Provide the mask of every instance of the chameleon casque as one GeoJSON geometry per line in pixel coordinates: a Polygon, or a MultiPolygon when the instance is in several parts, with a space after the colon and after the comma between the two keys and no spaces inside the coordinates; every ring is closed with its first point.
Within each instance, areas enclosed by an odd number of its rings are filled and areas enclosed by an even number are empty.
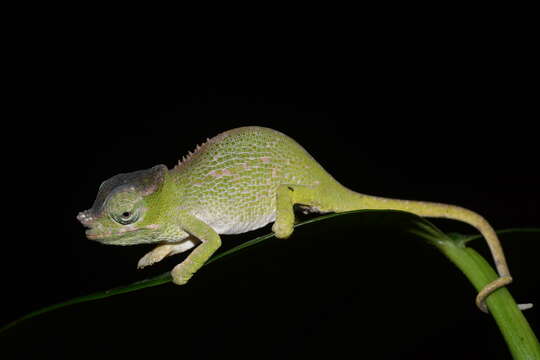
{"type": "Polygon", "coordinates": [[[250,231],[274,222],[272,229],[278,238],[287,238],[292,234],[295,217],[293,209],[296,204],[306,211],[318,213],[339,212],[361,209],[389,209],[406,211],[425,217],[440,217],[458,220],[476,227],[487,241],[500,277],[485,287],[476,298],[477,305],[486,312],[485,298],[498,288],[509,284],[512,280],[500,243],[493,229],[483,217],[462,207],[437,203],[383,198],[358,193],[348,189],[339,183],[301,146],[289,137],[275,130],[259,127],[242,127],[221,133],[198,147],[170,171],[164,164],[147,169],[114,176],[102,183],[92,208],[81,213],[76,217],[86,228],[86,238],[110,245],[129,245],[155,242],[156,247],[141,258],[138,263],[139,268],[154,264],[166,257],[194,248],[185,260],[173,268],[171,273],[174,284],[185,284],[221,245],[220,234],[236,234],[250,231]]]}

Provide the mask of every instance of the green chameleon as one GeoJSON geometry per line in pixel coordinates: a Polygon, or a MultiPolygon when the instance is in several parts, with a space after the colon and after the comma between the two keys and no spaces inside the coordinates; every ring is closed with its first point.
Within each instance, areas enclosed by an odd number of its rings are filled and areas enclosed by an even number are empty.
{"type": "Polygon", "coordinates": [[[170,171],[165,165],[158,165],[146,170],[117,175],[102,183],[92,208],[81,213],[76,217],[88,229],[85,234],[89,239],[112,245],[129,245],[155,242],[156,247],[139,260],[138,267],[142,268],[160,261],[164,258],[194,248],[185,260],[174,267],[171,273],[174,283],[184,285],[221,245],[220,234],[235,234],[247,232],[274,222],[272,229],[278,238],[286,238],[291,235],[295,221],[294,206],[313,213],[341,212],[362,209],[389,209],[407,211],[424,217],[439,217],[460,220],[477,228],[487,241],[500,277],[488,285],[477,295],[476,304],[487,313],[485,298],[494,291],[512,281],[501,245],[493,229],[483,217],[462,207],[437,203],[393,199],[371,196],[355,192],[341,185],[301,146],[283,133],[263,127],[242,127],[221,133],[197,148],[170,171]]]}

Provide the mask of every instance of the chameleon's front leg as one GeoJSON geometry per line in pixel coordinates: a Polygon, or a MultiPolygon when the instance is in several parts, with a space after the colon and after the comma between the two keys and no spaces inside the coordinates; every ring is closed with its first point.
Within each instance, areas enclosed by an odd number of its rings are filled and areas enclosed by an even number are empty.
{"type": "Polygon", "coordinates": [[[221,245],[221,240],[219,235],[208,225],[194,216],[182,211],[177,218],[177,225],[184,231],[200,240],[201,244],[195,248],[185,260],[173,268],[171,275],[174,283],[178,285],[182,285],[188,282],[195,272],[199,270],[210,257],[221,245]]]}
{"type": "Polygon", "coordinates": [[[163,244],[159,245],[149,252],[142,257],[139,261],[137,267],[139,269],[152,265],[162,260],[166,257],[181,253],[186,251],[194,247],[198,242],[195,238],[191,237],[186,238],[188,239],[183,240],[179,243],[163,244]]]}

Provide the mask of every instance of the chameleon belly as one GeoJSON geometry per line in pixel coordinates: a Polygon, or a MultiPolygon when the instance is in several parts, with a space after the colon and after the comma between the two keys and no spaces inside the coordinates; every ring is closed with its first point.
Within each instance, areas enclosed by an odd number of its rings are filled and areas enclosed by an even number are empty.
{"type": "Polygon", "coordinates": [[[180,208],[188,211],[208,224],[221,234],[236,234],[259,228],[275,220],[277,188],[283,184],[299,185],[315,187],[332,179],[320,165],[297,143],[286,135],[271,129],[256,127],[244,127],[223,133],[209,140],[198,148],[171,171],[179,173],[176,177],[180,191],[180,208]]]}

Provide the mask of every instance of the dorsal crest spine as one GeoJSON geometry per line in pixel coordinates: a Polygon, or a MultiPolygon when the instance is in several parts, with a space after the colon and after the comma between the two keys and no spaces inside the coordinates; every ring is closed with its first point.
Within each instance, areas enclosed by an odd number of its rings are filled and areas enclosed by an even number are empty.
{"type": "Polygon", "coordinates": [[[208,139],[207,137],[206,141],[199,145],[198,144],[194,150],[195,151],[188,151],[187,155],[182,156],[181,160],[179,161],[176,167],[183,165],[187,163],[192,159],[194,155],[198,154],[210,141],[209,137],[208,139]]]}

